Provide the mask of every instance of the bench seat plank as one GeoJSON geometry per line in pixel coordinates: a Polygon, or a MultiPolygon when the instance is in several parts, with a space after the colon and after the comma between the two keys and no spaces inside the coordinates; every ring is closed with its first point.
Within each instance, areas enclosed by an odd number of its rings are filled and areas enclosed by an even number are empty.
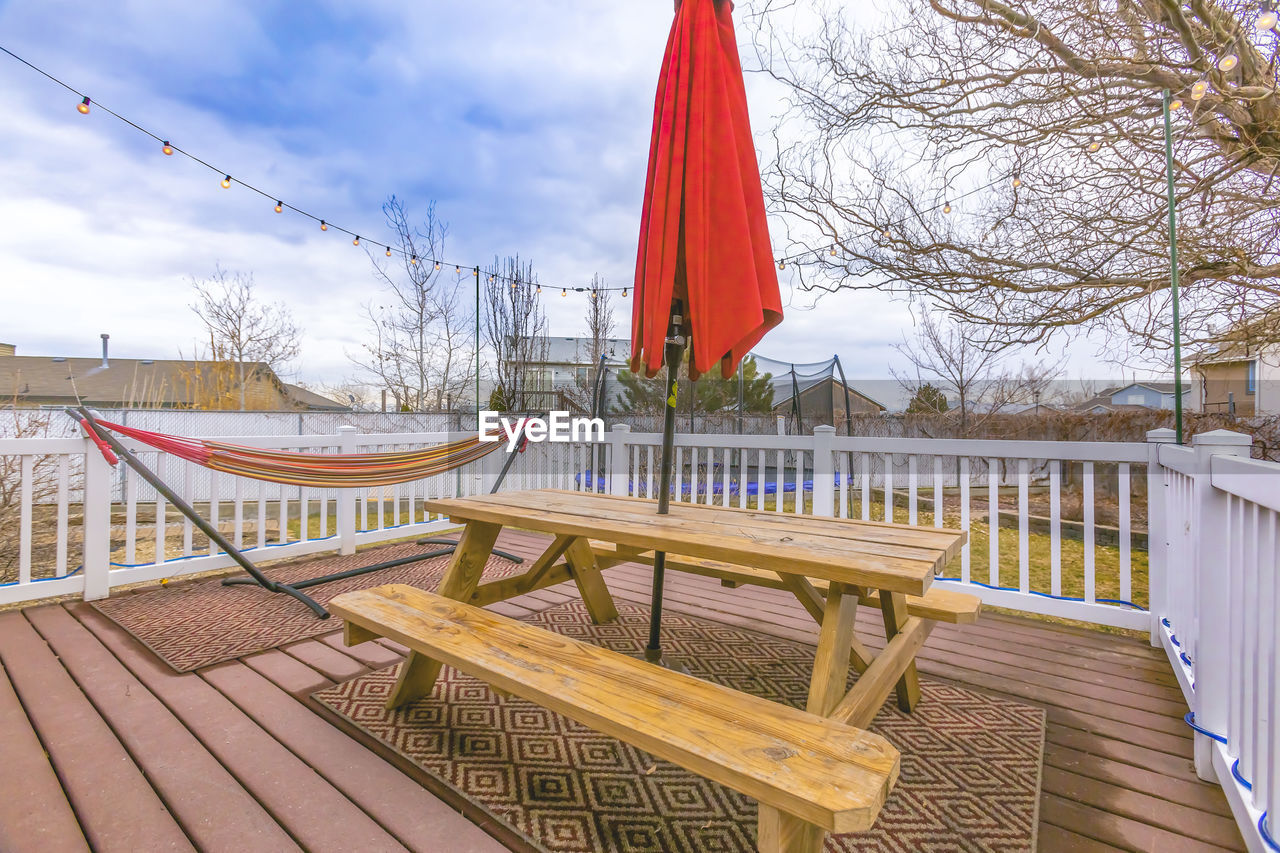
{"type": "Polygon", "coordinates": [[[552,710],[829,831],[850,832],[869,829],[899,774],[899,751],[878,735],[641,661],[405,585],[393,584],[338,596],[329,604],[333,614],[502,689],[552,710]]]}
{"type": "MultiPolygon", "coordinates": [[[[976,622],[981,612],[981,599],[974,595],[935,586],[929,588],[923,596],[906,595],[907,613],[922,619],[953,624],[971,624],[976,622]]],[[[786,591],[790,589],[777,572],[734,565],[726,562],[667,553],[666,561],[667,569],[717,578],[735,583],[757,585],[786,591]]],[[[653,565],[653,551],[638,553],[629,549],[620,552],[613,544],[593,540],[591,546],[603,566],[612,566],[624,562],[653,565]]],[[[879,608],[880,602],[878,591],[864,589],[859,603],[879,608]]],[[[810,581],[815,589],[825,594],[830,582],[811,577],[810,581]]]]}

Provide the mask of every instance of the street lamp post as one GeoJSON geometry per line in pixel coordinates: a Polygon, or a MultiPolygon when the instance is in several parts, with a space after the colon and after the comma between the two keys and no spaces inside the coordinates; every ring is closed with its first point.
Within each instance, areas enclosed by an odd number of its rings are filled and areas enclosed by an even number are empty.
{"type": "Polygon", "coordinates": [[[1183,445],[1183,404],[1180,341],[1179,274],[1177,261],[1175,193],[1170,107],[1170,91],[1164,88],[1162,97],[1168,198],[1168,231],[1171,277],[1174,366],[1174,403],[1176,442],[1183,445]]]}

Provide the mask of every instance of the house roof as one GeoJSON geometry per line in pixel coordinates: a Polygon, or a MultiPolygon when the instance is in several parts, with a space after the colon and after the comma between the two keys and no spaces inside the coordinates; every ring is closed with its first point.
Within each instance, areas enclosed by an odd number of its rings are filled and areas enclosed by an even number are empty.
{"type": "MultiPolygon", "coordinates": [[[[32,404],[74,404],[78,398],[85,403],[105,406],[168,407],[190,405],[192,389],[202,373],[212,369],[217,362],[167,359],[137,359],[111,357],[104,368],[101,358],[70,358],[14,355],[0,357],[0,399],[32,404]]],[[[283,394],[301,408],[342,408],[339,404],[311,392],[284,384],[265,363],[252,363],[253,370],[279,385],[283,394]]]]}
{"type": "Polygon", "coordinates": [[[309,410],[316,410],[348,411],[351,407],[301,386],[289,383],[283,383],[290,399],[296,404],[309,410]]]}
{"type": "MultiPolygon", "coordinates": [[[[1172,382],[1134,382],[1124,386],[1119,387],[1105,393],[1109,396],[1118,394],[1131,388],[1140,387],[1155,391],[1162,394],[1173,394],[1176,390],[1176,385],[1172,382]]],[[[1189,387],[1185,382],[1182,391],[1183,395],[1189,393],[1189,387]]]]}
{"type": "Polygon", "coordinates": [[[1263,313],[1249,321],[1234,324],[1226,329],[1214,339],[1208,342],[1204,349],[1188,357],[1187,361],[1191,364],[1244,361],[1252,360],[1257,357],[1260,349],[1280,346],[1280,307],[1263,313]]]}
{"type": "MultiPolygon", "coordinates": [[[[534,363],[543,364],[557,364],[579,366],[591,366],[591,339],[583,337],[560,337],[548,336],[546,358],[534,363]]],[[[631,343],[629,339],[619,338],[608,338],[606,342],[605,353],[607,366],[624,366],[628,361],[631,343]]]]}

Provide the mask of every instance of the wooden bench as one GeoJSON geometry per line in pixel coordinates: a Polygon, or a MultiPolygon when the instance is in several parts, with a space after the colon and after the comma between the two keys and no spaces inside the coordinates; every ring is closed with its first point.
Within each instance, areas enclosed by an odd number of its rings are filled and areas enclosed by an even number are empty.
{"type": "MultiPolygon", "coordinates": [[[[417,654],[451,666],[508,693],[522,697],[753,798],[760,803],[760,850],[819,852],[825,832],[857,832],[870,828],[899,774],[899,752],[882,737],[845,724],[666,669],[406,585],[394,584],[340,595],[331,601],[330,611],[345,620],[344,639],[349,645],[384,636],[403,644],[417,654]]],[[[393,700],[398,705],[418,697],[414,685],[401,683],[393,700]]]]}
{"type": "MultiPolygon", "coordinates": [[[[753,585],[795,592],[794,585],[784,576],[771,570],[750,568],[715,560],[677,555],[668,553],[666,557],[666,569],[720,579],[725,586],[753,585]]],[[[974,595],[931,586],[923,596],[905,595],[907,614],[927,620],[955,624],[972,624],[978,620],[981,610],[981,599],[974,595]]],[[[593,540],[590,545],[601,569],[607,569],[628,561],[651,566],[654,560],[653,551],[640,551],[593,540]]],[[[878,591],[861,588],[858,602],[879,609],[881,605],[878,591]]],[[[809,579],[812,586],[820,595],[825,596],[829,583],[821,579],[809,579]]]]}

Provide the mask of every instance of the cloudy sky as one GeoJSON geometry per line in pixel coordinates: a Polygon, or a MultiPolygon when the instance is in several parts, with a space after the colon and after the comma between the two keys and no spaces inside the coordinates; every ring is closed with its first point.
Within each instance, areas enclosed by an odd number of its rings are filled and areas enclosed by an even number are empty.
{"type": "MultiPolygon", "coordinates": [[[[632,279],[656,77],[671,18],[671,0],[618,4],[555,2],[338,2],[98,3],[57,0],[0,0],[0,44],[227,173],[374,240],[389,238],[379,207],[393,192],[420,216],[432,201],[450,229],[446,257],[465,264],[516,253],[533,260],[543,285],[581,285],[597,272],[615,286],[632,279]]],[[[207,276],[216,265],[253,273],[264,298],[287,300],[306,333],[296,375],[309,383],[336,383],[355,372],[346,357],[364,338],[359,306],[378,295],[368,256],[345,237],[293,214],[275,215],[269,202],[241,187],[221,189],[218,176],[182,157],[164,157],[155,142],[98,109],[81,117],[72,94],[8,57],[0,54],[0,291],[4,293],[0,340],[17,344],[19,354],[82,356],[97,353],[99,332],[110,332],[114,354],[167,358],[192,351],[200,329],[190,306],[190,276],[207,276]]],[[[839,353],[849,375],[882,379],[901,358],[891,346],[912,332],[908,308],[876,294],[848,293],[813,300],[787,287],[788,318],[759,348],[768,356],[804,363],[839,353]]],[[[553,334],[580,334],[585,295],[545,299],[553,334]]],[[[756,134],[770,128],[779,96],[761,74],[747,75],[756,134]]],[[[1097,375],[1090,348],[1073,348],[1072,373],[1097,375]]],[[[630,300],[619,300],[619,334],[629,330],[630,300]]]]}

